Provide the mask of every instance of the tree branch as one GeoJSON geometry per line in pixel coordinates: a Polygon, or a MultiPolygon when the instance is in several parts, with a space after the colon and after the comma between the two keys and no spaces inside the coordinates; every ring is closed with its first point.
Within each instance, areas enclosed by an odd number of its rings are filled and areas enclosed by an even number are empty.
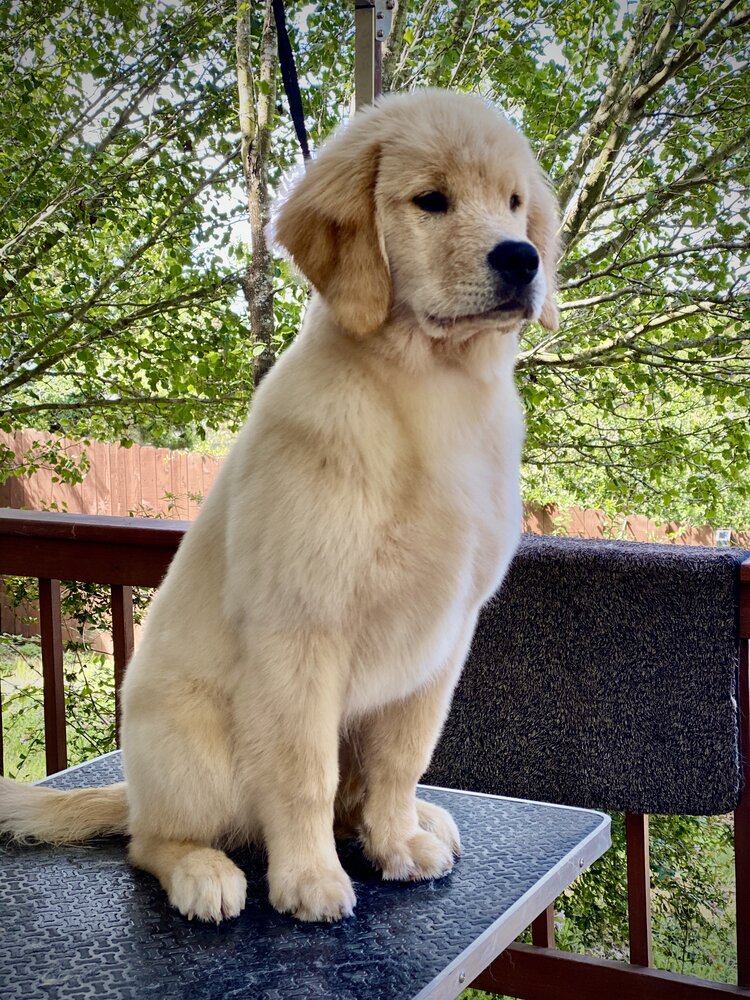
{"type": "Polygon", "coordinates": [[[585,284],[641,264],[684,256],[703,255],[713,250],[741,251],[750,249],[750,236],[747,240],[733,241],[723,240],[711,241],[695,246],[685,246],[675,249],[660,249],[648,254],[626,259],[616,259],[608,266],[598,271],[586,274],[580,278],[572,280],[560,285],[560,290],[569,290],[578,288],[585,284]]]}
{"type": "Polygon", "coordinates": [[[250,321],[251,347],[262,344],[263,350],[258,356],[253,350],[253,376],[256,386],[275,361],[272,345],[274,319],[273,256],[265,234],[270,218],[270,202],[268,186],[268,163],[275,110],[276,72],[277,61],[276,31],[271,0],[266,0],[260,44],[258,83],[256,87],[250,57],[250,9],[244,0],[238,0],[236,45],[238,90],[240,95],[240,105],[242,136],[242,159],[251,236],[252,257],[243,281],[250,321]]]}
{"type": "Polygon", "coordinates": [[[382,65],[381,82],[382,90],[385,94],[393,89],[393,81],[404,46],[404,32],[406,27],[407,17],[412,0],[398,0],[395,13],[392,22],[391,31],[382,48],[382,65]]]}
{"type": "MultiPolygon", "coordinates": [[[[564,211],[595,153],[595,144],[612,119],[614,111],[620,105],[625,77],[632,63],[633,56],[653,18],[653,13],[645,3],[639,6],[638,20],[611,74],[608,85],[581,141],[574,161],[566,171],[564,178],[558,188],[558,198],[564,211]]],[[[686,0],[679,0],[683,6],[686,0]]]]}
{"type": "MultiPolygon", "coordinates": [[[[607,120],[598,124],[595,139],[603,133],[609,120],[615,124],[575,197],[569,184],[564,183],[563,191],[571,194],[561,229],[562,244],[568,246],[578,234],[585,219],[606,185],[611,169],[632,125],[641,115],[648,100],[682,70],[699,58],[707,42],[712,41],[712,34],[728,12],[738,5],[741,0],[724,0],[695,33],[690,41],[675,52],[670,58],[650,60],[640,83],[614,103],[602,110],[607,120]]],[[[657,44],[663,46],[670,41],[676,30],[675,16],[680,16],[687,6],[684,0],[680,0],[665,22],[657,44]]],[[[581,164],[576,171],[578,178],[573,186],[577,186],[586,164],[581,164]]],[[[586,163],[592,160],[587,146],[586,163]]],[[[736,19],[734,26],[745,23],[736,19]]]]}
{"type": "Polygon", "coordinates": [[[746,128],[732,140],[715,149],[702,160],[685,170],[681,176],[655,194],[652,203],[636,218],[623,225],[617,234],[581,258],[567,262],[561,266],[561,276],[569,275],[574,269],[587,268],[619,251],[633,236],[635,232],[658,215],[666,205],[681,195],[696,180],[705,178],[714,165],[725,160],[740,149],[745,147],[750,136],[750,128],[746,128]]]}
{"type": "MultiPolygon", "coordinates": [[[[117,336],[140,321],[155,315],[161,315],[182,309],[198,299],[203,304],[207,304],[219,298],[224,288],[233,284],[239,284],[241,275],[233,273],[214,285],[184,293],[171,299],[145,304],[139,309],[121,318],[104,329],[95,323],[88,335],[68,345],[63,349],[48,357],[37,366],[25,369],[16,380],[16,389],[31,382],[61,361],[95,344],[100,344],[117,336]]],[[[25,350],[27,362],[39,353],[37,344],[25,350]]],[[[17,355],[11,363],[1,366],[11,371],[16,370],[21,362],[17,355]]],[[[0,386],[0,393],[5,391],[0,386]]]]}
{"type": "MultiPolygon", "coordinates": [[[[221,160],[211,173],[204,178],[200,184],[185,196],[171,213],[156,227],[145,241],[124,257],[123,263],[104,279],[93,294],[83,303],[72,311],[68,319],[37,344],[31,353],[25,352],[11,369],[13,371],[58,339],[77,321],[81,319],[97,302],[110,287],[128,272],[131,268],[151,247],[155,245],[172,224],[173,220],[181,215],[186,207],[194,201],[202,191],[210,185],[232,159],[236,157],[238,151],[234,150],[221,160]]],[[[28,380],[24,373],[0,385],[0,393],[8,393],[28,380]]],[[[37,366],[35,370],[35,374],[41,374],[55,363],[54,355],[37,366]]]]}
{"type": "Polygon", "coordinates": [[[626,334],[608,340],[587,350],[570,354],[550,354],[536,353],[532,350],[520,354],[516,368],[522,371],[532,360],[535,365],[551,367],[600,367],[602,357],[608,356],[630,345],[645,333],[687,318],[698,313],[709,313],[715,310],[716,302],[700,301],[670,312],[653,317],[646,322],[636,326],[626,334]]]}
{"type": "Polygon", "coordinates": [[[409,53],[423,41],[426,35],[430,21],[438,5],[439,0],[427,0],[420,8],[419,19],[414,27],[414,37],[411,44],[402,46],[397,63],[392,73],[390,84],[392,90],[401,88],[403,84],[403,76],[409,53]]]}
{"type": "Polygon", "coordinates": [[[215,405],[222,402],[238,402],[247,403],[249,399],[248,394],[231,394],[219,397],[169,397],[147,396],[121,397],[114,399],[91,398],[73,402],[50,402],[34,404],[23,404],[16,406],[7,406],[0,408],[0,415],[16,415],[53,411],[69,411],[93,409],[110,409],[131,406],[151,405],[164,408],[181,405],[215,405]]]}

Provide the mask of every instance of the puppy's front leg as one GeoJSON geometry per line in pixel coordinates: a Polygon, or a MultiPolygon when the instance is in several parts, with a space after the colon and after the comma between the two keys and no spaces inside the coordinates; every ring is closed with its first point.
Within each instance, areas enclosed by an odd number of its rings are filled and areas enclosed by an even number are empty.
{"type": "Polygon", "coordinates": [[[366,792],[362,813],[362,841],[366,854],[382,870],[384,879],[405,880],[439,877],[450,871],[460,850],[460,839],[456,825],[449,813],[441,808],[415,799],[417,782],[427,767],[450,703],[450,699],[463,658],[453,664],[429,685],[404,700],[387,706],[365,723],[360,735],[361,764],[366,792]]]}
{"type": "Polygon", "coordinates": [[[276,634],[266,642],[255,644],[260,663],[261,692],[254,690],[254,713],[260,724],[255,733],[254,771],[261,784],[257,788],[257,804],[268,854],[269,899],[274,907],[306,921],[332,921],[352,914],[355,901],[353,888],[337,857],[333,829],[334,802],[338,780],[338,742],[346,659],[338,642],[324,635],[304,633],[276,634]]]}

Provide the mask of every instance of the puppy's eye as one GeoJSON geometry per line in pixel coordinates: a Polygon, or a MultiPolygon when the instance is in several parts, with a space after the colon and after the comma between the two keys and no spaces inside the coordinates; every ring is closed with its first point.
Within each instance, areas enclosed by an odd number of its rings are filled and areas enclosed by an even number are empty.
{"type": "Polygon", "coordinates": [[[515,193],[510,196],[509,204],[511,211],[516,211],[521,204],[521,200],[520,196],[515,193]]]}
{"type": "Polygon", "coordinates": [[[431,191],[415,196],[412,200],[414,204],[425,212],[434,213],[442,213],[447,212],[449,205],[448,197],[440,191],[431,191]]]}

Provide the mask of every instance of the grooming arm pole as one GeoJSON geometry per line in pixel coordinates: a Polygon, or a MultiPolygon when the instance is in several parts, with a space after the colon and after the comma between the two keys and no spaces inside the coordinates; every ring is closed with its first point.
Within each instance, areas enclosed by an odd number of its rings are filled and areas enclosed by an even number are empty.
{"type": "Polygon", "coordinates": [[[374,101],[381,92],[382,64],[382,44],[390,32],[395,0],[355,0],[355,112],[374,101]]]}

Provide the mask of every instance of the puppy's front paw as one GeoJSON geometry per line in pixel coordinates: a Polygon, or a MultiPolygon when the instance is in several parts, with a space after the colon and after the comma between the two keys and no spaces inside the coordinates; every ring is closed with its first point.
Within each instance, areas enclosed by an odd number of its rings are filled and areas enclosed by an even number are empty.
{"type": "Polygon", "coordinates": [[[283,913],[291,913],[301,921],[335,921],[352,915],[356,899],[350,879],[341,866],[337,868],[326,868],[269,872],[269,899],[274,908],[283,913]]]}
{"type": "Polygon", "coordinates": [[[418,799],[416,805],[419,824],[421,828],[432,833],[448,847],[455,858],[460,857],[461,845],[459,830],[453,818],[449,812],[441,807],[418,799]]]}
{"type": "Polygon", "coordinates": [[[393,843],[374,852],[365,840],[365,853],[382,871],[382,875],[385,880],[407,881],[440,878],[448,874],[452,870],[454,863],[453,851],[434,833],[421,829],[400,843],[393,843]]]}
{"type": "Polygon", "coordinates": [[[220,852],[211,849],[193,851],[177,863],[171,876],[168,896],[172,905],[188,918],[219,923],[224,918],[237,917],[245,905],[247,884],[245,876],[231,860],[220,852]]]}

